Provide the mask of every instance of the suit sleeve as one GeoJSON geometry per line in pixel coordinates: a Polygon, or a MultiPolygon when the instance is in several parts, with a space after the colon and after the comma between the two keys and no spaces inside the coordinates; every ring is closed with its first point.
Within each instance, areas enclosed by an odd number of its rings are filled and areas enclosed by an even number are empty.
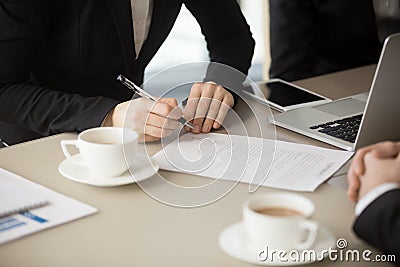
{"type": "MultiPolygon", "coordinates": [[[[229,81],[231,79],[242,82],[246,76],[250,67],[255,45],[250,29],[236,1],[234,0],[189,0],[184,3],[199,23],[202,32],[206,40],[211,62],[216,62],[233,67],[232,71],[225,67],[218,68],[217,65],[212,65],[208,70],[206,80],[211,80],[230,88],[229,81]],[[239,72],[244,75],[238,75],[239,72]]],[[[235,82],[230,83],[235,84],[235,82]]]]}
{"type": "Polygon", "coordinates": [[[29,82],[30,76],[36,53],[46,39],[46,35],[56,18],[62,10],[65,1],[59,0],[0,0],[0,121],[11,123],[33,131],[41,135],[47,135],[67,131],[81,131],[88,128],[100,125],[104,117],[111,108],[117,104],[115,100],[99,97],[87,97],[59,92],[56,88],[46,88],[29,82]]]}
{"type": "Polygon", "coordinates": [[[388,191],[373,202],[356,218],[353,228],[357,235],[364,240],[387,254],[392,254],[396,255],[396,260],[400,260],[400,189],[395,189],[397,190],[388,191]]]}

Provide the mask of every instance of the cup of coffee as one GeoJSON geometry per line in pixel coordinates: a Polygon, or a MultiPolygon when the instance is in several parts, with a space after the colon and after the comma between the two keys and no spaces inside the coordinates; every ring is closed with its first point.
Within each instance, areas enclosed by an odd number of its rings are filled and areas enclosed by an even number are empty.
{"type": "Polygon", "coordinates": [[[136,150],[137,145],[138,135],[135,131],[127,129],[114,127],[99,127],[86,130],[80,133],[77,140],[61,140],[61,147],[64,154],[67,158],[74,161],[75,163],[86,166],[92,173],[98,177],[106,178],[111,177],[116,177],[126,172],[129,167],[125,159],[127,158],[132,159],[136,150]],[[80,160],[69,153],[67,146],[74,145],[79,149],[80,155],[80,160]],[[129,156],[125,154],[129,152],[129,156]]]}
{"type": "Polygon", "coordinates": [[[243,212],[244,226],[250,242],[250,246],[258,251],[268,246],[268,249],[278,251],[282,250],[287,251],[294,249],[300,250],[310,248],[314,243],[317,236],[319,227],[317,223],[308,219],[313,213],[315,208],[313,202],[302,196],[291,193],[271,193],[253,196],[243,203],[243,212]]]}

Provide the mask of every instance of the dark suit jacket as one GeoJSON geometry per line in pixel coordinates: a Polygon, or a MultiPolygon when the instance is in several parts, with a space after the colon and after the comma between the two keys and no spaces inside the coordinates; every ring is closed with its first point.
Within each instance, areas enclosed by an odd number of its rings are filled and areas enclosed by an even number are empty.
{"type": "Polygon", "coordinates": [[[372,0],[269,0],[271,57],[270,78],[278,77],[290,81],[369,64],[377,63],[381,50],[381,44],[379,40],[372,0]]]}
{"type": "Polygon", "coordinates": [[[396,264],[400,267],[400,189],[396,189],[385,193],[374,201],[357,217],[353,227],[357,235],[386,254],[396,254],[396,264]]]}
{"type": "Polygon", "coordinates": [[[249,28],[235,0],[155,0],[151,24],[148,36],[137,59],[135,54],[133,35],[130,0],[0,0],[0,123],[0,137],[11,143],[42,136],[68,131],[79,131],[100,125],[108,111],[120,102],[131,99],[132,93],[116,81],[117,74],[124,73],[137,84],[142,84],[144,69],[169,34],[183,3],[189,9],[198,21],[205,36],[212,61],[227,64],[246,74],[250,65],[254,44],[249,28]]]}

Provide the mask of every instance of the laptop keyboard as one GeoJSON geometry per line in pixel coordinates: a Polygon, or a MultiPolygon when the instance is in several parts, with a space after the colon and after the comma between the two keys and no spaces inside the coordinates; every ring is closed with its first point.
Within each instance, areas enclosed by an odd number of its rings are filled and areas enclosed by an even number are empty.
{"type": "Polygon", "coordinates": [[[362,114],[354,116],[321,124],[309,127],[310,129],[315,130],[319,132],[351,143],[355,142],[362,118],[362,114]]]}

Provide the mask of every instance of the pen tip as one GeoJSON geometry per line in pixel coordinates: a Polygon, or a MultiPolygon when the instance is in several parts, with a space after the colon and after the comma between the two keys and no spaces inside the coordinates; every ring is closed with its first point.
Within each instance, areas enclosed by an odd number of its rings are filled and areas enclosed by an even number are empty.
{"type": "Polygon", "coordinates": [[[117,80],[119,81],[123,81],[123,76],[122,75],[118,75],[117,80]]]}

